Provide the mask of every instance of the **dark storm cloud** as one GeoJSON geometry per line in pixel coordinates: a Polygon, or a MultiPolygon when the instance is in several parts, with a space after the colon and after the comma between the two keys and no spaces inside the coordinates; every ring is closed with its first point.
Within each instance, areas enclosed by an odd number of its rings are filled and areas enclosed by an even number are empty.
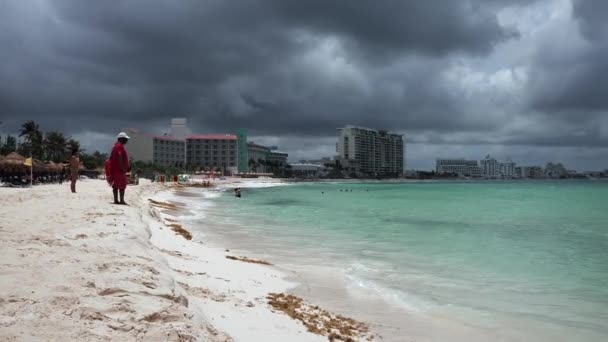
{"type": "Polygon", "coordinates": [[[14,131],[26,119],[35,119],[46,129],[60,129],[77,136],[92,131],[91,140],[100,141],[124,127],[136,127],[157,132],[165,130],[170,117],[187,116],[194,132],[229,132],[242,126],[252,135],[325,141],[335,135],[335,127],[353,124],[404,131],[416,141],[417,136],[437,136],[433,143],[529,144],[543,146],[605,146],[608,127],[596,123],[608,106],[602,85],[607,76],[605,1],[573,0],[573,17],[584,41],[571,48],[557,34],[534,50],[524,78],[509,57],[528,36],[498,16],[507,9],[550,8],[560,1],[540,0],[386,1],[256,0],[228,1],[223,0],[33,1],[0,1],[0,122],[0,130],[14,131]],[[531,131],[523,128],[551,121],[552,125],[531,131]],[[502,45],[510,48],[496,52],[502,45]]]}
{"type": "Polygon", "coordinates": [[[553,46],[547,46],[546,50],[541,50],[537,62],[537,70],[535,74],[534,85],[535,97],[533,103],[535,107],[541,110],[561,114],[572,121],[593,119],[597,115],[605,115],[608,110],[608,97],[606,88],[603,84],[608,77],[608,1],[600,0],[572,0],[572,14],[585,41],[580,43],[569,40],[556,40],[553,46]]]}
{"type": "Polygon", "coordinates": [[[608,38],[608,22],[607,18],[608,8],[608,2],[601,0],[572,0],[573,10],[573,14],[578,21],[581,29],[581,31],[586,38],[593,41],[602,41],[608,38]]]}
{"type": "Polygon", "coordinates": [[[355,2],[347,0],[328,1],[318,0],[303,1],[295,0],[272,0],[280,15],[292,24],[324,34],[337,34],[348,38],[365,49],[369,47],[392,50],[399,54],[406,50],[413,50],[432,55],[441,55],[456,51],[461,51],[484,54],[490,51],[495,43],[508,38],[515,33],[500,26],[494,14],[483,10],[477,1],[413,1],[389,0],[380,2],[374,1],[363,1],[355,2]]]}
{"type": "MultiPolygon", "coordinates": [[[[380,55],[384,64],[414,53],[440,57],[451,52],[481,54],[489,52],[494,44],[513,36],[513,31],[499,25],[494,14],[480,8],[476,2],[443,2],[391,1],[380,6],[376,2],[255,0],[234,2],[213,0],[209,1],[140,1],[94,2],[72,1],[37,2],[34,6],[17,2],[3,2],[1,40],[4,65],[0,67],[2,112],[13,118],[32,118],[58,127],[68,117],[73,129],[95,128],[104,131],[116,129],[116,124],[156,126],[172,115],[186,115],[208,129],[232,129],[236,123],[262,134],[294,133],[305,134],[326,134],[345,122],[387,126],[406,122],[399,117],[411,115],[404,107],[425,100],[441,104],[441,97],[434,98],[435,85],[417,78],[422,75],[404,75],[399,82],[403,92],[417,95],[415,100],[402,102],[384,98],[380,91],[364,101],[358,101],[357,89],[336,89],[324,80],[325,75],[302,72],[298,57],[316,47],[321,40],[335,37],[341,45],[344,57],[364,69],[380,55]],[[314,92],[317,87],[324,89],[324,93],[314,92]],[[282,67],[291,68],[282,72],[276,72],[282,67]]],[[[419,70],[430,80],[438,67],[427,71],[422,63],[419,70]]],[[[371,76],[363,69],[364,77],[371,76]]]]}

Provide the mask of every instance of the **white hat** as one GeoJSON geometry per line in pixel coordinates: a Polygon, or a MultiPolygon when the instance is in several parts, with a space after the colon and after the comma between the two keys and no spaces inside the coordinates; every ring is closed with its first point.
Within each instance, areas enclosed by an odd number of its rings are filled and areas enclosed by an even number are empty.
{"type": "Polygon", "coordinates": [[[130,137],[124,132],[120,132],[117,137],[118,138],[123,138],[130,139],[130,137]]]}

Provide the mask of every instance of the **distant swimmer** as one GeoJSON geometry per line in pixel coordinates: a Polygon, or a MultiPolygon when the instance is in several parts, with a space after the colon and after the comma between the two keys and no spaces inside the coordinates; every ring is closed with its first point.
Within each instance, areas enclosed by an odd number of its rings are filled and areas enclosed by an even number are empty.
{"type": "Polygon", "coordinates": [[[240,188],[236,188],[234,189],[235,195],[235,197],[240,198],[241,198],[241,192],[240,188]]]}

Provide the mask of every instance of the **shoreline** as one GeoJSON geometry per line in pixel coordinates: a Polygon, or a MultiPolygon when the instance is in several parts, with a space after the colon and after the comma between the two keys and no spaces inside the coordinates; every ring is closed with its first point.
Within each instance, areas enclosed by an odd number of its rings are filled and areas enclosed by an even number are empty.
{"type": "MultiPolygon", "coordinates": [[[[217,248],[230,247],[230,251],[234,251],[258,258],[272,260],[277,259],[277,264],[271,266],[281,272],[285,280],[291,283],[290,287],[285,289],[285,293],[295,295],[320,305],[333,312],[348,315],[369,324],[373,332],[383,341],[442,341],[448,339],[454,341],[487,341],[488,331],[480,327],[455,319],[435,315],[413,316],[411,312],[407,312],[382,298],[369,298],[370,293],[361,289],[354,289],[355,292],[363,293],[364,297],[355,296],[348,287],[346,279],[339,279],[329,266],[311,265],[312,269],[307,269],[290,258],[286,260],[276,255],[268,255],[241,243],[240,239],[233,234],[216,232],[217,228],[221,230],[230,229],[233,224],[220,225],[213,221],[211,227],[200,232],[211,234],[211,244],[217,248]],[[387,315],[393,316],[387,319],[387,315]]],[[[213,189],[206,189],[201,193],[228,192],[234,187],[251,188],[263,188],[299,184],[286,182],[276,183],[272,179],[265,182],[232,182],[228,181],[213,189]]],[[[173,191],[168,188],[162,199],[179,204],[181,195],[186,199],[193,195],[181,190],[173,191]]],[[[213,202],[216,197],[198,197],[213,202]]],[[[194,217],[194,222],[202,219],[199,217],[194,217]]]]}
{"type": "MultiPolygon", "coordinates": [[[[127,189],[128,207],[110,205],[111,192],[104,181],[86,180],[78,183],[79,194],[71,194],[61,185],[47,185],[24,189],[0,189],[3,221],[0,227],[3,261],[0,267],[0,323],[3,338],[16,341],[60,341],[68,339],[84,341],[112,340],[131,341],[267,341],[273,340],[310,341],[340,340],[343,326],[355,327],[354,321],[326,312],[326,319],[336,323],[326,331],[308,332],[315,329],[304,310],[317,307],[299,302],[281,295],[270,297],[271,293],[283,293],[298,285],[287,280],[285,274],[275,267],[226,258],[232,256],[237,258],[250,257],[233,253],[199,240],[195,234],[191,241],[182,233],[176,234],[174,227],[176,206],[157,204],[147,201],[159,197],[168,187],[147,183],[127,189]],[[37,215],[29,214],[33,208],[37,215]]],[[[372,335],[361,323],[360,330],[347,331],[357,340],[371,340],[372,335]]]]}
{"type": "MultiPolygon", "coordinates": [[[[223,223],[223,218],[235,209],[222,200],[226,210],[210,210],[211,215],[203,220],[211,223],[210,227],[201,226],[201,231],[210,233],[209,238],[218,245],[229,246],[254,257],[268,258],[277,263],[279,268],[289,275],[287,279],[299,284],[287,291],[316,303],[320,303],[335,312],[347,313],[357,319],[367,322],[387,341],[402,341],[406,335],[408,340],[417,341],[486,341],[493,338],[499,338],[506,341],[524,341],[530,338],[540,341],[569,341],[560,331],[567,328],[554,322],[539,326],[516,317],[512,318],[498,313],[499,320],[476,320],[477,314],[470,316],[460,314],[451,310],[405,310],[394,308],[391,303],[396,298],[391,298],[392,293],[378,293],[381,298],[369,296],[351,282],[341,279],[343,268],[328,267],[323,260],[316,258],[293,259],[299,254],[280,248],[275,250],[274,246],[289,245],[289,241],[277,239],[264,240],[270,237],[259,230],[260,235],[254,234],[257,238],[250,234],[256,230],[240,229],[246,222],[229,220],[223,223]]],[[[581,331],[574,334],[589,340],[598,340],[593,331],[581,331]]],[[[197,210],[206,211],[202,208],[197,210]]],[[[380,291],[384,289],[373,289],[380,291]]]]}

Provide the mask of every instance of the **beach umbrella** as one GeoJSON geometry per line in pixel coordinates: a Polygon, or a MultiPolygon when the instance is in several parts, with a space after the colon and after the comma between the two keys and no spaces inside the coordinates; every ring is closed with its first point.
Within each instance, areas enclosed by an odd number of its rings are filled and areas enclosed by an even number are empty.
{"type": "Polygon", "coordinates": [[[60,170],[63,170],[65,168],[69,173],[69,163],[61,162],[63,163],[58,163],[57,165],[60,170]]]}
{"type": "Polygon", "coordinates": [[[26,168],[23,164],[26,158],[22,156],[15,152],[12,152],[3,158],[0,162],[0,166],[4,170],[21,170],[26,168]]]}
{"type": "Polygon", "coordinates": [[[56,163],[52,161],[51,160],[48,164],[49,171],[50,170],[56,172],[61,171],[63,166],[60,164],[56,163]]]}
{"type": "Polygon", "coordinates": [[[18,163],[23,164],[26,158],[15,152],[13,152],[4,157],[6,162],[15,163],[15,164],[18,163]]]}
{"type": "Polygon", "coordinates": [[[31,167],[35,168],[33,170],[37,172],[44,171],[48,171],[48,168],[46,164],[40,160],[34,159],[33,162],[33,166],[31,167]]]}
{"type": "Polygon", "coordinates": [[[13,153],[10,153],[2,160],[2,164],[11,169],[20,169],[24,168],[23,162],[25,161],[25,157],[16,152],[11,152],[13,153]]]}

